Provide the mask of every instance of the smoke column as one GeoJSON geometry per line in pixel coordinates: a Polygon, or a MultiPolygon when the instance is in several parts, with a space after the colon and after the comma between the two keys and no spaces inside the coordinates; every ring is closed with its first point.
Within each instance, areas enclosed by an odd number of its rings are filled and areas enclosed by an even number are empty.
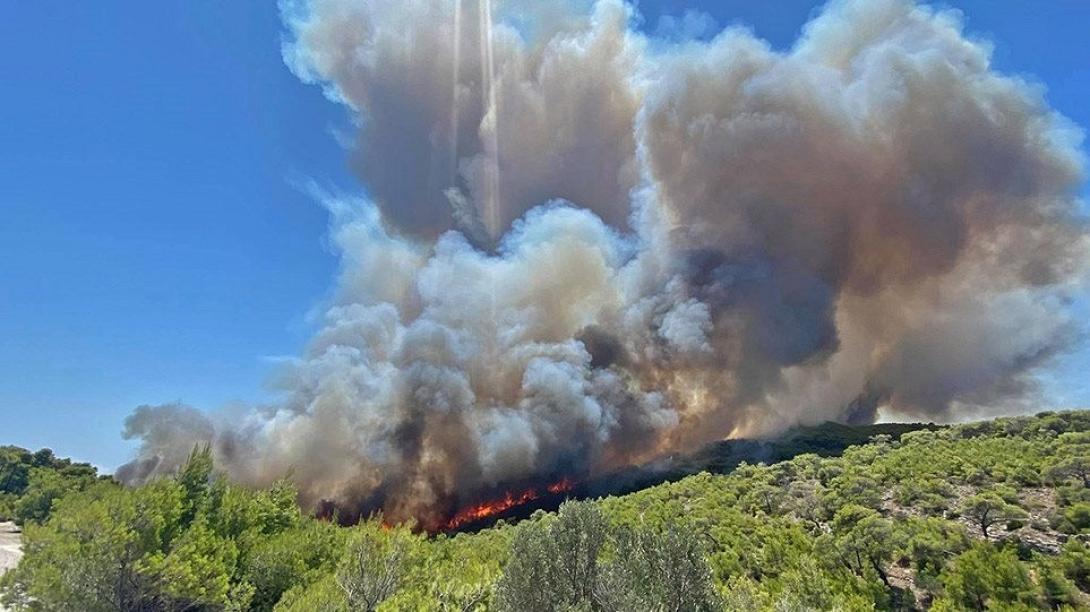
{"type": "Polygon", "coordinates": [[[220,467],[239,482],[262,485],[291,471],[307,505],[328,499],[343,508],[434,524],[456,508],[513,484],[585,477],[721,438],[767,434],[801,422],[872,422],[879,413],[929,420],[950,420],[1032,406],[1035,370],[1080,337],[1067,305],[1088,277],[1088,242],[1077,194],[1085,176],[1080,131],[1048,107],[1038,87],[991,70],[988,45],[965,37],[958,14],[898,0],[834,1],[812,20],[791,50],[779,53],[744,29],[727,29],[710,40],[659,41],[636,30],[634,8],[618,0],[558,3],[475,0],[309,0],[282,6],[290,37],[283,54],[293,71],[348,109],[361,125],[352,161],[368,197],[324,196],[343,263],[334,297],[309,348],[278,379],[284,401],[240,414],[208,414],[183,405],[141,406],[126,422],[125,436],[143,441],[138,457],[118,474],[133,483],[173,470],[196,441],[211,441],[220,467]]]}

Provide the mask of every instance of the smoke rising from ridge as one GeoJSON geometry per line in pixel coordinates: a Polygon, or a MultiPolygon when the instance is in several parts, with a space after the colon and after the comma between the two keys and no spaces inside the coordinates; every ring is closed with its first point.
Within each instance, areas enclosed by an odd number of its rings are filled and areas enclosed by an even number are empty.
{"type": "Polygon", "coordinates": [[[619,0],[549,5],[481,0],[312,0],[283,6],[291,37],[284,58],[296,73],[351,109],[361,128],[352,163],[368,192],[367,198],[325,195],[343,268],[321,330],[279,381],[284,401],[228,418],[177,405],[139,408],[127,421],[125,435],[143,441],[138,458],[118,473],[133,483],[173,469],[195,441],[211,441],[220,467],[238,481],[262,485],[292,470],[307,504],[330,499],[342,507],[437,523],[457,507],[504,486],[601,472],[732,435],[761,435],[799,423],[875,420],[878,410],[943,421],[986,408],[1007,410],[1032,397],[1035,370],[1080,336],[1066,304],[1087,279],[1088,241],[1076,194],[1085,177],[1080,132],[1050,109],[1034,86],[991,70],[988,45],[964,37],[958,15],[898,0],[834,1],[815,17],[792,50],[778,53],[743,29],[728,29],[706,42],[656,43],[634,29],[634,10],[619,0]]]}

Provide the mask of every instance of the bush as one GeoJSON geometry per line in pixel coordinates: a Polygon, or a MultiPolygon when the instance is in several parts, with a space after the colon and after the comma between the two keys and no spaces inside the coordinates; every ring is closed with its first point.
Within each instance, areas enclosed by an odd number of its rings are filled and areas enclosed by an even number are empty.
{"type": "Polygon", "coordinates": [[[1065,520],[1073,527],[1076,532],[1084,532],[1090,529],[1090,503],[1083,502],[1079,502],[1064,510],[1063,515],[1065,520]]]}
{"type": "Polygon", "coordinates": [[[15,517],[15,504],[18,498],[14,493],[0,493],[0,522],[13,520],[15,517]]]}
{"type": "Polygon", "coordinates": [[[980,542],[954,560],[951,566],[944,570],[940,578],[945,590],[941,599],[936,602],[935,610],[972,610],[1003,609],[1014,606],[1038,607],[1038,593],[1027,568],[1017,557],[1012,549],[999,550],[990,543],[980,542]]]}
{"type": "Polygon", "coordinates": [[[343,590],[339,587],[333,575],[329,574],[316,582],[306,585],[297,585],[286,592],[274,608],[275,612],[348,612],[348,607],[343,590]]]}

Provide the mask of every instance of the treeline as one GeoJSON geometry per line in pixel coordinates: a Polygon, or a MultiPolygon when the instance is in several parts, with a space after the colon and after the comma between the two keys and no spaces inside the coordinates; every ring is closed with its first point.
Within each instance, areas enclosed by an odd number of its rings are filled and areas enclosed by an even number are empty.
{"type": "Polygon", "coordinates": [[[288,480],[264,491],[248,491],[215,477],[208,449],[198,449],[175,477],[130,490],[108,481],[95,481],[56,500],[45,522],[26,521],[26,557],[0,581],[5,604],[15,609],[70,610],[332,610],[865,610],[882,609],[987,610],[1084,609],[1090,608],[1090,413],[1071,412],[1012,418],[876,438],[835,458],[806,453],[770,466],[743,464],[727,475],[701,474],[627,495],[564,505],[558,513],[540,513],[515,525],[500,524],[478,533],[428,537],[407,526],[385,526],[380,516],[346,529],[301,514],[288,480]]]}
{"type": "Polygon", "coordinates": [[[44,449],[34,452],[15,446],[0,446],[0,521],[12,520],[21,525],[28,521],[41,523],[47,519],[53,502],[69,493],[83,489],[100,479],[110,478],[99,476],[95,467],[85,463],[76,463],[66,458],[57,458],[51,449],[44,449]]]}
{"type": "Polygon", "coordinates": [[[884,435],[895,441],[906,433],[923,429],[935,430],[940,428],[935,424],[912,423],[890,423],[866,425],[848,425],[826,422],[815,426],[797,426],[771,439],[730,439],[710,443],[691,453],[669,457],[648,466],[632,466],[577,484],[574,491],[580,499],[623,495],[703,472],[718,474],[731,472],[743,463],[774,463],[787,460],[802,454],[812,454],[824,457],[838,455],[849,447],[868,443],[873,436],[884,435]]]}

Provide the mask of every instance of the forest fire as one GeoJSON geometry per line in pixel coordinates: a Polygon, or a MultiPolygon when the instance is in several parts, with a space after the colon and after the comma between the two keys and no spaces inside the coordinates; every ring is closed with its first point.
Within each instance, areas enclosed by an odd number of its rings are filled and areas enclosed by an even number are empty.
{"type": "MultiPolygon", "coordinates": [[[[488,500],[469,506],[458,511],[440,527],[440,531],[452,531],[471,523],[501,514],[513,508],[527,504],[543,497],[542,491],[537,488],[531,488],[518,492],[507,492],[501,497],[488,500]]],[[[545,486],[544,491],[551,495],[557,495],[569,492],[573,489],[574,485],[570,479],[565,478],[545,486]]]]}
{"type": "Polygon", "coordinates": [[[555,494],[565,493],[572,490],[574,485],[571,480],[567,478],[563,478],[563,479],[547,486],[548,493],[555,494]]]}

